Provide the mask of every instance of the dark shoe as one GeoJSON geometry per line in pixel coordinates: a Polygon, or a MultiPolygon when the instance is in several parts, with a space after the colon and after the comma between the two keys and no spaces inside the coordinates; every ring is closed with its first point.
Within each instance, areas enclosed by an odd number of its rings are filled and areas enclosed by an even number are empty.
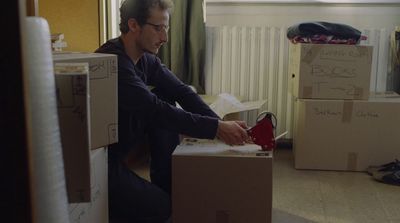
{"type": "Polygon", "coordinates": [[[397,185],[400,186],[400,170],[396,170],[398,171],[389,171],[385,172],[381,171],[375,171],[373,174],[374,179],[381,182],[393,185],[397,185]]]}
{"type": "Polygon", "coordinates": [[[391,171],[400,170],[400,161],[396,159],[395,160],[395,161],[378,166],[370,166],[367,168],[367,172],[369,175],[373,175],[374,172],[380,171],[384,172],[391,171]]]}

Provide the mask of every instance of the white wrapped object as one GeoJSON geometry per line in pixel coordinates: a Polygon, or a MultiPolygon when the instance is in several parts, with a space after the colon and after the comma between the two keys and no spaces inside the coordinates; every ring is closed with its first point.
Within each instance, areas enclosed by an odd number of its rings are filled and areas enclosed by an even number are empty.
{"type": "Polygon", "coordinates": [[[45,19],[37,17],[28,17],[26,20],[25,29],[22,33],[26,35],[23,39],[25,78],[27,92],[28,128],[29,135],[31,139],[30,156],[30,170],[31,190],[33,214],[33,222],[48,223],[65,223],[69,222],[64,170],[56,103],[55,81],[53,67],[51,50],[49,26],[45,19]]]}
{"type": "Polygon", "coordinates": [[[51,37],[52,47],[53,51],[62,51],[62,48],[66,48],[67,47],[67,43],[64,41],[64,34],[62,33],[55,33],[57,34],[52,34],[51,37]]]}

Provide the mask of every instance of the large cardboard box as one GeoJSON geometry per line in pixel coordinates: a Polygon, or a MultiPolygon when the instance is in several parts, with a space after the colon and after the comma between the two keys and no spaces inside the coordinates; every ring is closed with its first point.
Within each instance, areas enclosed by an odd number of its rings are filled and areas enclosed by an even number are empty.
{"type": "Polygon", "coordinates": [[[108,223],[109,218],[108,215],[108,187],[107,150],[103,148],[98,149],[90,151],[90,172],[91,186],[90,188],[91,198],[90,202],[86,203],[77,203],[69,204],[69,217],[71,223],[108,223]]]}
{"type": "Polygon", "coordinates": [[[290,44],[290,64],[289,71],[292,76],[292,94],[298,98],[327,99],[368,99],[370,87],[371,68],[372,60],[372,52],[373,48],[370,46],[327,44],[290,44]]]}
{"type": "Polygon", "coordinates": [[[294,144],[294,148],[295,168],[302,169],[337,170],[364,171],[370,165],[379,165],[390,162],[400,157],[400,139],[399,135],[400,113],[400,97],[391,95],[378,95],[371,96],[369,100],[327,100],[305,99],[298,99],[295,103],[294,144]]]}
{"type": "Polygon", "coordinates": [[[232,147],[218,141],[191,139],[185,139],[176,149],[173,154],[172,161],[172,194],[173,218],[172,222],[177,223],[222,223],[226,222],[235,223],[266,223],[271,222],[272,196],[272,153],[261,151],[259,146],[255,145],[239,146],[232,147]]]}
{"type": "Polygon", "coordinates": [[[90,98],[88,90],[89,86],[88,63],[76,63],[74,64],[66,64],[63,66],[56,66],[55,73],[57,100],[58,114],[62,147],[68,197],[69,202],[85,202],[90,201],[90,161],[89,157],[90,143],[90,131],[89,127],[90,119],[90,98]]]}
{"type": "Polygon", "coordinates": [[[63,52],[53,54],[53,59],[55,66],[58,63],[80,63],[85,62],[89,64],[89,81],[90,79],[89,91],[91,100],[90,101],[90,144],[92,149],[99,148],[114,143],[118,142],[118,114],[117,81],[117,56],[109,54],[63,52]]]}

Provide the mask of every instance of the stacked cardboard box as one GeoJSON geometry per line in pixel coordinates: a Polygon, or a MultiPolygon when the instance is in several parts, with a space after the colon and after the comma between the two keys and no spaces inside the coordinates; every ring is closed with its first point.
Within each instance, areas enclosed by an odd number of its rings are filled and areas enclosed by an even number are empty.
{"type": "MultiPolygon", "coordinates": [[[[204,140],[185,138],[174,152],[172,158],[172,189],[173,223],[231,222],[243,223],[241,222],[266,223],[271,222],[272,200],[272,153],[263,151],[260,146],[249,144],[242,146],[229,146],[218,140],[204,140]]],[[[210,106],[216,114],[225,120],[240,120],[240,112],[259,109],[266,101],[254,101],[241,103],[238,99],[231,95],[221,94],[217,96],[207,95],[200,95],[204,102],[210,106]]]]}
{"type": "Polygon", "coordinates": [[[391,161],[400,156],[400,139],[395,133],[400,121],[400,98],[393,94],[369,94],[369,88],[371,68],[372,48],[368,46],[317,44],[297,44],[291,46],[291,66],[290,70],[293,78],[293,93],[295,97],[294,138],[294,146],[295,168],[302,169],[338,170],[364,171],[370,165],[377,165],[391,161]]]}
{"type": "Polygon", "coordinates": [[[400,141],[397,131],[400,121],[400,98],[392,98],[383,96],[371,97],[367,100],[325,100],[299,99],[296,101],[294,143],[295,167],[301,169],[342,170],[361,171],[365,171],[369,165],[378,165],[392,161],[396,158],[400,157],[400,141]]]}
{"type": "Polygon", "coordinates": [[[107,145],[117,142],[118,138],[117,125],[117,72],[116,68],[117,60],[115,55],[87,53],[59,53],[53,55],[56,85],[58,112],[63,153],[68,199],[70,204],[69,209],[71,222],[108,222],[107,145]]]}
{"type": "Polygon", "coordinates": [[[293,91],[294,96],[301,99],[368,99],[370,86],[371,67],[372,59],[372,47],[367,46],[324,44],[292,44],[290,50],[290,66],[289,71],[292,75],[293,91]]]}
{"type": "Polygon", "coordinates": [[[88,63],[76,63],[74,64],[57,65],[55,68],[55,75],[58,113],[65,172],[68,198],[69,202],[89,202],[91,197],[90,188],[90,112],[89,77],[88,63]]]}
{"type": "Polygon", "coordinates": [[[68,208],[70,221],[72,223],[108,223],[109,216],[108,213],[108,186],[107,149],[105,148],[101,148],[90,151],[90,188],[91,198],[90,202],[78,203],[70,203],[68,208]]]}
{"type": "Polygon", "coordinates": [[[53,60],[56,68],[65,65],[76,63],[88,63],[89,69],[89,80],[90,84],[88,88],[90,96],[90,136],[90,145],[91,149],[96,149],[114,143],[118,141],[118,109],[117,105],[118,101],[117,92],[117,59],[116,55],[95,53],[60,52],[53,54],[53,60]]]}
{"type": "Polygon", "coordinates": [[[242,146],[230,146],[218,141],[191,139],[185,139],[176,149],[173,154],[172,161],[172,189],[173,223],[180,223],[228,222],[245,223],[249,222],[256,223],[266,223],[271,222],[272,198],[272,152],[261,151],[259,146],[253,144],[242,146]]]}

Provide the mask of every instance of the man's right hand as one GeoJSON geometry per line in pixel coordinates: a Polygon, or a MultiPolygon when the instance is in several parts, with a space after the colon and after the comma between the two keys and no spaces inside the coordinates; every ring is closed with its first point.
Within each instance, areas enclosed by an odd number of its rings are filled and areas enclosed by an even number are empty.
{"type": "Polygon", "coordinates": [[[241,121],[219,121],[217,132],[217,138],[218,138],[226,143],[226,144],[231,145],[242,145],[249,140],[249,138],[246,129],[248,128],[245,122],[241,121]]]}

